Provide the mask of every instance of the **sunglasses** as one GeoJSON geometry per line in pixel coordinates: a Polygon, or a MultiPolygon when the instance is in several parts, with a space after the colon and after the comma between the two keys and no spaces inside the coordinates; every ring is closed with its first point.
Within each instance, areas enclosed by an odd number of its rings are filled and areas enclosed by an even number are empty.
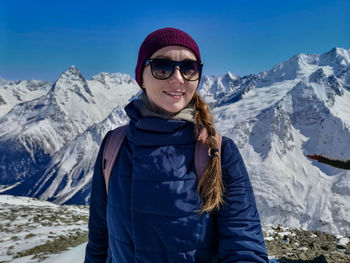
{"type": "Polygon", "coordinates": [[[147,59],[145,66],[150,64],[153,77],[160,80],[164,80],[170,78],[173,74],[175,72],[175,68],[178,67],[181,74],[184,79],[188,81],[195,81],[200,78],[202,69],[203,63],[199,61],[190,60],[178,61],[174,61],[169,59],[157,58],[152,59],[147,59]]]}

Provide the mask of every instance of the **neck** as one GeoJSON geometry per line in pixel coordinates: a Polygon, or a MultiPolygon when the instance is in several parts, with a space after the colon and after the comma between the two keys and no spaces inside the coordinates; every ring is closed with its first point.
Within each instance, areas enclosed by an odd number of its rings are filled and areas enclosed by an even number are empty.
{"type": "Polygon", "coordinates": [[[148,101],[149,105],[152,111],[153,111],[158,114],[167,116],[171,117],[177,114],[175,113],[171,113],[163,109],[155,104],[149,100],[148,101]]]}

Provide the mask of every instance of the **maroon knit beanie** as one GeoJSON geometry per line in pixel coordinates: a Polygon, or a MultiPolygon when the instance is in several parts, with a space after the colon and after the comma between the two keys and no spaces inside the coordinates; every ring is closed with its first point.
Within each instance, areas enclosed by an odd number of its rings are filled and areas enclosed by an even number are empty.
{"type": "Polygon", "coordinates": [[[195,55],[198,61],[202,61],[201,60],[200,54],[198,46],[191,36],[184,32],[178,29],[172,28],[162,28],[151,33],[146,37],[141,46],[139,50],[138,59],[135,71],[135,78],[140,87],[142,87],[142,78],[143,70],[146,60],[150,58],[156,51],[166,46],[174,45],[178,45],[183,46],[191,50],[195,55]]]}

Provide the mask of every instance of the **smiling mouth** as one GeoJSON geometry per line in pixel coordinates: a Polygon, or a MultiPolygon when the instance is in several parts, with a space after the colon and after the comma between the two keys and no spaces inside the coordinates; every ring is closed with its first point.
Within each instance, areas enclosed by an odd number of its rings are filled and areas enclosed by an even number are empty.
{"type": "Polygon", "coordinates": [[[176,92],[164,91],[165,94],[172,96],[181,96],[185,94],[186,93],[180,92],[176,92]]]}

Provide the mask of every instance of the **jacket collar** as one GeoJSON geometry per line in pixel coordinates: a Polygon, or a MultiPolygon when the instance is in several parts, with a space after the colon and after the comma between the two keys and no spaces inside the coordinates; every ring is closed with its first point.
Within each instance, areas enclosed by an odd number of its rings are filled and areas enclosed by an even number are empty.
{"type": "Polygon", "coordinates": [[[130,119],[130,124],[127,133],[127,138],[137,145],[173,145],[190,143],[195,141],[194,123],[186,120],[171,118],[165,118],[154,113],[148,111],[142,101],[135,99],[128,104],[125,108],[125,111],[130,119]]]}
{"type": "Polygon", "coordinates": [[[189,105],[177,113],[173,115],[168,114],[160,110],[156,112],[151,107],[146,94],[143,91],[139,96],[128,104],[125,108],[125,110],[130,119],[134,122],[136,127],[140,128],[147,129],[162,131],[166,132],[166,131],[170,132],[183,126],[188,124],[187,122],[194,123],[194,116],[196,112],[192,105],[189,105]]]}

